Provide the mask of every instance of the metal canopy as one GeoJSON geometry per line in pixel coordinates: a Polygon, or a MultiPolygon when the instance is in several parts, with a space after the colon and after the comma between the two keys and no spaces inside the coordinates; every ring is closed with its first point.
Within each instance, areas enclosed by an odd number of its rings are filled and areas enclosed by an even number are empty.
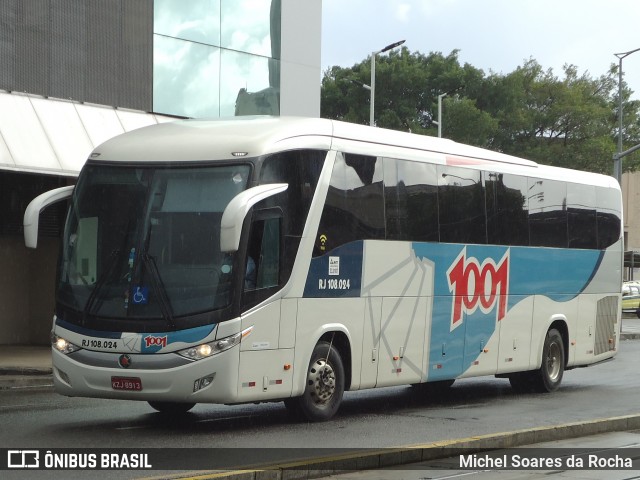
{"type": "Polygon", "coordinates": [[[76,177],[92,150],[101,143],[115,136],[144,126],[174,120],[174,118],[137,111],[119,109],[111,107],[74,102],[0,90],[0,170],[49,174],[76,177]]]}

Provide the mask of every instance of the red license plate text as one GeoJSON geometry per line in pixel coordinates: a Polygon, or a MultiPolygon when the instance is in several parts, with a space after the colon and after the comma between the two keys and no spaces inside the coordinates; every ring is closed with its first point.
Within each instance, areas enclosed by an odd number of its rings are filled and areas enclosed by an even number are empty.
{"type": "Polygon", "coordinates": [[[111,379],[112,389],[117,390],[140,391],[142,390],[142,386],[141,379],[137,377],[120,377],[112,376],[111,379]]]}

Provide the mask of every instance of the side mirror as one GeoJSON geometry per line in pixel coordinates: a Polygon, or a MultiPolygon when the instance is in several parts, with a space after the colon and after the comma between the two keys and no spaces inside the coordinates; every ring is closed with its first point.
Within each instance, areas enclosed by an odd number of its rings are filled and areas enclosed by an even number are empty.
{"type": "Polygon", "coordinates": [[[270,184],[257,186],[244,191],[235,196],[228,204],[223,213],[221,220],[220,245],[222,252],[234,252],[238,250],[243,222],[251,207],[260,201],[284,191],[288,188],[288,184],[270,184]]]}
{"type": "Polygon", "coordinates": [[[23,221],[25,246],[29,248],[37,248],[38,233],[39,215],[43,209],[52,204],[70,198],[73,192],[74,186],[67,186],[48,191],[38,196],[32,200],[26,208],[23,221]]]}

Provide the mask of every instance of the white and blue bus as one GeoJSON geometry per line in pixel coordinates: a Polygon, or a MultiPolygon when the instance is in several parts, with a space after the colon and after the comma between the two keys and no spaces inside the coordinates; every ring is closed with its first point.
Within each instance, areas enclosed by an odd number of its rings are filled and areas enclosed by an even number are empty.
{"type": "Polygon", "coordinates": [[[284,401],[287,408],[311,421],[330,419],[338,409],[345,391],[397,385],[448,387],[459,378],[488,375],[508,378],[515,390],[550,392],[559,387],[564,371],[613,358],[619,345],[622,275],[621,192],[612,177],[548,166],[446,140],[320,119],[252,118],[208,121],[185,120],[143,128],[111,139],[93,150],[75,185],[48,192],[34,200],[25,213],[26,245],[36,247],[38,212],[53,201],[71,198],[58,269],[52,347],[55,390],[63,395],[148,401],[157,411],[184,412],[197,403],[239,404],[247,402],[284,401]]]}

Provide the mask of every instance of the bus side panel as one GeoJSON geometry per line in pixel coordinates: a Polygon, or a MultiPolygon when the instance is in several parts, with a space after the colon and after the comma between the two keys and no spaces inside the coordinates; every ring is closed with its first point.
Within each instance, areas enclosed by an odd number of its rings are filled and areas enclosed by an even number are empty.
{"type": "Polygon", "coordinates": [[[364,245],[363,280],[362,295],[368,297],[368,304],[370,309],[367,313],[369,321],[365,326],[366,331],[366,349],[363,345],[363,373],[367,373],[362,386],[386,386],[419,383],[424,379],[423,359],[426,343],[426,327],[427,317],[430,313],[430,300],[433,290],[433,268],[427,263],[418,262],[408,242],[366,241],[364,245]],[[372,363],[377,363],[377,373],[375,367],[372,363]]]}
{"type": "MultiPolygon", "coordinates": [[[[531,369],[539,369],[542,363],[542,356],[543,348],[547,333],[551,325],[554,321],[558,321],[567,326],[567,320],[573,316],[577,316],[577,307],[578,301],[577,297],[569,301],[560,301],[558,296],[548,295],[538,295],[534,296],[533,327],[531,333],[531,352],[530,361],[531,369]]],[[[571,337],[572,332],[569,330],[569,342],[571,337]]],[[[568,352],[565,351],[565,357],[568,352]]]]}
{"type": "Polygon", "coordinates": [[[275,300],[246,314],[242,314],[241,327],[241,332],[248,328],[252,328],[250,335],[244,338],[240,345],[241,351],[254,350],[264,350],[277,349],[279,345],[280,328],[281,304],[281,300],[275,300]]]}
{"type": "Polygon", "coordinates": [[[531,369],[530,361],[531,349],[531,337],[533,321],[533,309],[534,301],[533,297],[521,297],[513,308],[508,314],[506,319],[500,322],[500,339],[498,359],[497,373],[506,373],[524,371],[531,369]]]}
{"type": "MultiPolygon", "coordinates": [[[[247,313],[242,316],[242,332],[251,329],[251,333],[244,338],[240,345],[240,364],[238,380],[238,402],[257,401],[289,397],[291,393],[293,372],[291,368],[294,358],[294,351],[291,345],[287,345],[290,335],[281,335],[280,329],[281,319],[281,300],[276,300],[268,303],[247,313]],[[284,345],[290,348],[279,348],[281,337],[284,345]]],[[[291,323],[290,314],[291,305],[289,301],[285,310],[288,316],[287,322],[291,323]]]]}
{"type": "Polygon", "coordinates": [[[298,302],[298,312],[292,396],[302,395],[304,391],[309,363],[314,348],[324,333],[337,331],[343,332],[349,340],[351,351],[351,374],[354,384],[351,389],[357,389],[361,372],[363,325],[365,314],[365,298],[301,298],[298,302]]]}
{"type": "Polygon", "coordinates": [[[578,307],[578,313],[579,321],[576,330],[575,338],[576,344],[574,351],[575,351],[572,364],[577,365],[591,363],[593,359],[595,339],[595,325],[597,305],[600,295],[581,295],[578,307]]]}
{"type": "Polygon", "coordinates": [[[463,373],[463,357],[466,322],[462,322],[451,330],[451,306],[455,298],[451,296],[435,296],[433,300],[433,308],[430,325],[429,360],[426,381],[434,381],[454,379],[463,373]]]}
{"type": "MultiPolygon", "coordinates": [[[[379,358],[379,351],[380,329],[382,313],[382,297],[367,297],[366,301],[362,343],[362,354],[360,382],[358,388],[362,389],[375,387],[377,379],[379,358]]],[[[354,389],[353,381],[352,383],[352,389],[354,389]]]]}
{"type": "Polygon", "coordinates": [[[425,297],[384,297],[382,305],[382,321],[379,348],[379,360],[376,386],[386,386],[419,383],[423,377],[422,366],[423,355],[425,344],[425,324],[427,308],[427,302],[425,297]]]}
{"type": "Polygon", "coordinates": [[[465,332],[465,340],[463,358],[463,365],[469,365],[463,376],[475,376],[496,374],[499,349],[499,325],[503,322],[498,322],[495,316],[485,315],[480,312],[473,314],[465,314],[463,320],[466,325],[465,332]]]}
{"type": "Polygon", "coordinates": [[[294,359],[294,349],[277,349],[279,350],[240,351],[240,362],[238,388],[238,402],[257,401],[286,398],[291,395],[293,374],[291,367],[294,359]]]}
{"type": "MultiPolygon", "coordinates": [[[[572,336],[576,322],[578,299],[593,283],[594,277],[601,274],[603,254],[599,251],[589,250],[449,244],[413,243],[417,258],[434,265],[434,298],[432,319],[428,329],[430,333],[429,358],[427,381],[452,379],[458,377],[510,372],[538,368],[541,362],[543,345],[547,330],[554,320],[562,320],[572,336]],[[503,328],[503,338],[498,348],[496,343],[503,328]],[[506,353],[515,346],[516,357],[506,353]]],[[[604,272],[597,282],[598,288],[613,288],[610,280],[611,274],[604,272]]]]}

